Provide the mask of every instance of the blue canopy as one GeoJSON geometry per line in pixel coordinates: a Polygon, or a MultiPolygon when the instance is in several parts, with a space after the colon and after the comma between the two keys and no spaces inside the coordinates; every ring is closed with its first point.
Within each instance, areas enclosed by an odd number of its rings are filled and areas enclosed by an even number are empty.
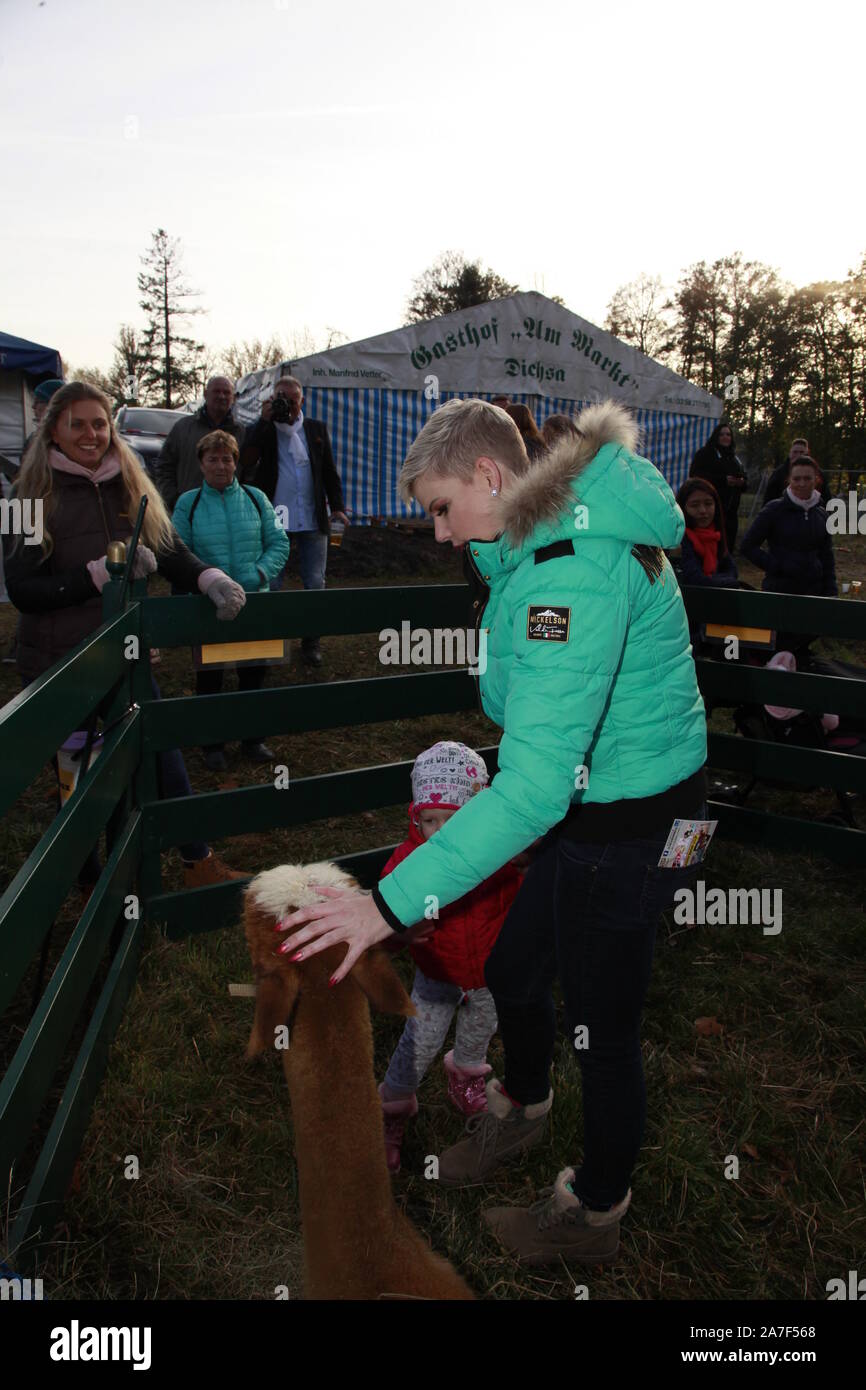
{"type": "Polygon", "coordinates": [[[0,370],[12,371],[17,370],[35,378],[62,378],[62,362],[57,350],[4,333],[0,331],[0,370]]]}

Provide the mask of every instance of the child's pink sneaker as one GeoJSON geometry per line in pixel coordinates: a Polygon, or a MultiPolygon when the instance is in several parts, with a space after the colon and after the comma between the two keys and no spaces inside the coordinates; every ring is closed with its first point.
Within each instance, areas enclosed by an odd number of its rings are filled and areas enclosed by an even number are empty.
{"type": "Polygon", "coordinates": [[[393,1175],[399,1173],[401,1165],[401,1148],[405,1127],[408,1119],[416,1116],[418,1112],[418,1103],[416,1094],[402,1100],[394,1101],[385,1101],[382,1097],[383,1084],[379,1084],[378,1089],[383,1112],[386,1161],[389,1172],[393,1175]]]}
{"type": "Polygon", "coordinates": [[[444,1056],[444,1064],[448,1078],[448,1095],[455,1107],[464,1115],[471,1116],[487,1110],[487,1102],[484,1078],[491,1073],[492,1067],[486,1063],[460,1068],[454,1061],[454,1054],[452,1049],[444,1056]]]}

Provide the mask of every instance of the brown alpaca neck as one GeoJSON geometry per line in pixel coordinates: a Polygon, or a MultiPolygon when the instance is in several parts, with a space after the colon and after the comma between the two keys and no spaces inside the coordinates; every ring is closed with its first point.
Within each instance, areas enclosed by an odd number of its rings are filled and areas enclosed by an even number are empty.
{"type": "Polygon", "coordinates": [[[292,1028],[285,1066],[291,1100],[300,1198],[308,1265],[337,1256],[352,1259],[372,1243],[379,1248],[396,1213],[385,1159],[382,1111],[373,1075],[372,1035],[366,999],[352,982],[345,981],[327,999],[312,995],[302,997],[292,1028]]]}

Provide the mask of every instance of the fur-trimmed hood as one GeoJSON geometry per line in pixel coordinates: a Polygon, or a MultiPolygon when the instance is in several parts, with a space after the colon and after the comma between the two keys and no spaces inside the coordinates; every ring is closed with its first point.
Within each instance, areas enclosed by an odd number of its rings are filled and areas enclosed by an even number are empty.
{"type": "Polygon", "coordinates": [[[638,427],[631,413],[614,401],[605,401],[584,410],[577,419],[581,438],[565,437],[514,482],[503,499],[503,543],[514,553],[563,537],[617,537],[635,543],[666,547],[679,543],[684,523],[669,486],[653,464],[637,455],[638,427]],[[583,503],[585,514],[578,518],[574,508],[583,503]]]}

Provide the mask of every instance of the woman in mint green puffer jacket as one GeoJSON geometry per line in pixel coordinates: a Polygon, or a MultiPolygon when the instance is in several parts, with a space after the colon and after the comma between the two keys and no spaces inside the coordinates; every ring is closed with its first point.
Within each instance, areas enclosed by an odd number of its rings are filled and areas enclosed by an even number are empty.
{"type": "MultiPolygon", "coordinates": [[[[668,560],[654,550],[678,545],[685,521],[666,482],[653,464],[635,454],[636,426],[625,410],[611,402],[585,410],[579,418],[582,439],[567,439],[506,487],[495,523],[502,535],[492,540],[467,539],[465,555],[475,587],[479,634],[480,691],[485,713],[503,728],[498,772],[483,803],[469,804],[378,888],[384,904],[405,927],[423,918],[425,894],[444,888],[443,904],[459,897],[570,814],[574,834],[582,837],[624,819],[646,827],[646,800],[694,778],[706,758],[706,718],[698,688],[682,597],[668,560]]],[[[444,530],[435,505],[444,482],[429,469],[419,476],[414,494],[431,506],[439,534],[444,530]]]]}
{"type": "MultiPolygon", "coordinates": [[[[178,499],[171,519],[179,536],[207,565],[221,568],[247,592],[269,592],[271,580],[280,573],[288,558],[290,541],[266,495],[259,489],[240,485],[235,477],[239,445],[229,432],[217,430],[201,438],[196,449],[204,480],[199,488],[186,491],[178,499]]],[[[237,663],[238,691],[259,690],[263,685],[267,669],[264,664],[249,662],[237,663]]],[[[223,667],[215,666],[196,670],[196,694],[219,694],[223,683],[223,667]]],[[[262,763],[273,761],[274,755],[258,735],[242,740],[243,755],[262,763]]],[[[205,762],[211,771],[222,772],[227,766],[223,744],[204,745],[205,762]]]]}
{"type": "Polygon", "coordinates": [[[325,903],[297,910],[281,924],[290,934],[282,948],[295,960],[344,940],[350,946],[331,983],[341,982],[365,948],[421,920],[471,890],[518,853],[534,846],[532,861],[486,965],[485,980],[493,995],[505,1054],[504,1082],[487,1082],[488,1112],[469,1121],[467,1138],[439,1155],[440,1186],[480,1184],[505,1159],[542,1140],[553,1098],[549,1083],[557,1030],[551,985],[558,979],[565,1008],[566,1033],[582,1072],[583,1157],[559,1173],[549,1199],[529,1207],[486,1210],[486,1223],[520,1261],[538,1265],[566,1257],[596,1263],[614,1258],[644,1127],[646,1106],[639,1029],[659,916],[694,879],[696,870],[659,863],[675,821],[704,821],[706,729],[682,596],[663,550],[679,543],[685,520],[659,470],[635,452],[637,431],[630,414],[612,401],[588,408],[578,418],[579,438],[566,437],[531,466],[507,414],[483,402],[454,400],[436,410],[411,448],[400,480],[403,496],[414,496],[434,520],[437,539],[464,547],[480,636],[479,681],[485,712],[502,727],[497,773],[484,797],[473,798],[365,897],[322,888],[325,903]]]}

